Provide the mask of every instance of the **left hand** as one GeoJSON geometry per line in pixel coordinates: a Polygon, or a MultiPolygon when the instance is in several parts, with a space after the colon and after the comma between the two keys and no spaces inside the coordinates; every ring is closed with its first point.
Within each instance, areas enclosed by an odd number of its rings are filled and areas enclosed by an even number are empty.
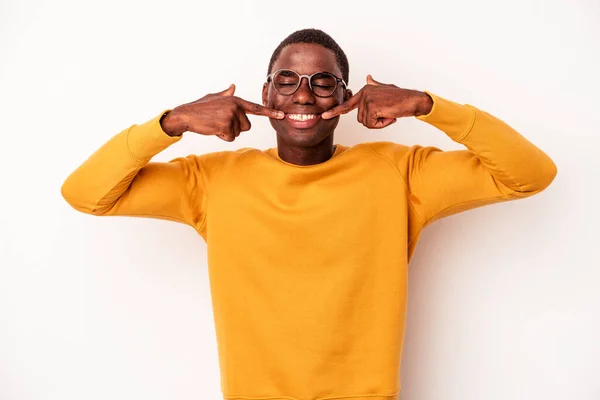
{"type": "Polygon", "coordinates": [[[357,93],[345,102],[323,113],[320,118],[327,119],[331,119],[341,114],[345,114],[358,107],[357,118],[358,122],[371,129],[380,129],[388,126],[396,122],[397,118],[428,114],[433,105],[433,101],[430,96],[423,92],[400,88],[392,84],[386,84],[375,81],[370,74],[367,77],[367,84],[357,93]]]}

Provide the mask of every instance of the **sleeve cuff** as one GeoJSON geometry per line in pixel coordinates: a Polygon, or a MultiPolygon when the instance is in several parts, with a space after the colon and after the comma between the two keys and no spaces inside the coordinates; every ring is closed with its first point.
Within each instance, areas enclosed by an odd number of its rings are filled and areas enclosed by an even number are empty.
{"type": "Polygon", "coordinates": [[[474,123],[476,111],[474,107],[467,105],[462,105],[435,95],[428,91],[424,91],[433,99],[433,106],[430,112],[425,115],[415,117],[443,131],[453,140],[458,142],[468,135],[474,123]]]}
{"type": "Polygon", "coordinates": [[[183,135],[171,137],[164,132],[160,123],[160,118],[171,109],[166,109],[152,119],[142,124],[132,126],[128,131],[127,144],[132,155],[138,160],[146,162],[154,156],[181,139],[183,135]]]}

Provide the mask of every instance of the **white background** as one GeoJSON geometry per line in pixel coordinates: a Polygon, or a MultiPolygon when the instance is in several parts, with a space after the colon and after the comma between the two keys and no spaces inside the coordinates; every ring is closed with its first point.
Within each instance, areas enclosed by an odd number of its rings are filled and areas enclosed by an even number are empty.
{"type": "MultiPolygon", "coordinates": [[[[472,104],[505,120],[550,155],[558,165],[558,176],[547,190],[532,198],[481,208],[439,221],[425,230],[411,265],[408,324],[403,363],[403,400],[600,399],[600,262],[598,256],[599,124],[600,6],[597,0],[423,1],[313,2],[189,1],[0,1],[1,208],[0,225],[0,400],[217,399],[221,396],[204,241],[189,227],[165,221],[88,216],[72,210],[60,196],[60,187],[68,174],[106,140],[131,124],[145,122],[163,110],[236,84],[239,96],[258,103],[271,52],[293,30],[311,27],[323,29],[336,39],[350,59],[350,88],[358,92],[369,72],[379,81],[432,92],[458,102],[472,104]]],[[[335,142],[349,145],[379,139],[451,149],[461,148],[442,133],[417,119],[405,119],[384,130],[370,131],[356,123],[356,111],[341,119],[335,142]]],[[[265,118],[250,116],[254,128],[232,143],[190,134],[155,158],[166,161],[177,156],[250,146],[262,148],[275,146],[275,135],[265,118]]]]}

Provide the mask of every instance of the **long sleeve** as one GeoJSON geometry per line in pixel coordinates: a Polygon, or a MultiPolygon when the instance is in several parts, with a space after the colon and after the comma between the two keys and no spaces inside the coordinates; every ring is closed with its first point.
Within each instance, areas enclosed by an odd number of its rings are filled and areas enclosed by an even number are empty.
{"type": "Polygon", "coordinates": [[[454,141],[465,146],[466,150],[443,151],[436,147],[415,145],[411,147],[390,143],[371,145],[374,151],[389,161],[399,172],[407,187],[410,204],[422,227],[440,218],[485,205],[532,196],[547,188],[554,179],[557,172],[556,165],[544,152],[503,121],[470,105],[461,105],[427,92],[435,102],[429,114],[417,117],[444,132],[454,141]]]}
{"type": "Polygon", "coordinates": [[[421,220],[425,225],[439,218],[487,204],[531,196],[540,192],[549,186],[557,173],[556,165],[545,153],[508,125],[499,119],[470,105],[461,105],[428,93],[434,100],[434,106],[429,114],[417,117],[446,133],[452,140],[465,146],[468,150],[450,151],[441,151],[435,148],[414,146],[406,155],[405,179],[410,193],[410,199],[421,220]]]}
{"type": "Polygon", "coordinates": [[[197,227],[203,220],[205,197],[203,190],[203,179],[198,158],[194,156],[177,158],[169,162],[150,162],[151,158],[182,138],[168,136],[162,129],[160,123],[161,113],[151,120],[140,125],[133,125],[114,136],[95,152],[67,178],[62,187],[61,192],[66,201],[75,209],[84,213],[95,215],[113,215],[147,217],[177,221],[197,227]]]}

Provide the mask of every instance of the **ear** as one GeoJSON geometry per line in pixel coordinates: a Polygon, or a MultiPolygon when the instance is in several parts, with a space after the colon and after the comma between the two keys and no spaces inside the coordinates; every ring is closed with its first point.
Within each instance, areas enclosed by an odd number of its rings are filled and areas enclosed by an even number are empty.
{"type": "Polygon", "coordinates": [[[351,90],[350,89],[346,89],[344,95],[344,102],[348,101],[352,96],[353,94],[351,90]]]}
{"type": "Polygon", "coordinates": [[[268,91],[269,85],[266,81],[263,85],[262,92],[262,98],[263,106],[265,106],[266,107],[268,103],[268,91]]]}

